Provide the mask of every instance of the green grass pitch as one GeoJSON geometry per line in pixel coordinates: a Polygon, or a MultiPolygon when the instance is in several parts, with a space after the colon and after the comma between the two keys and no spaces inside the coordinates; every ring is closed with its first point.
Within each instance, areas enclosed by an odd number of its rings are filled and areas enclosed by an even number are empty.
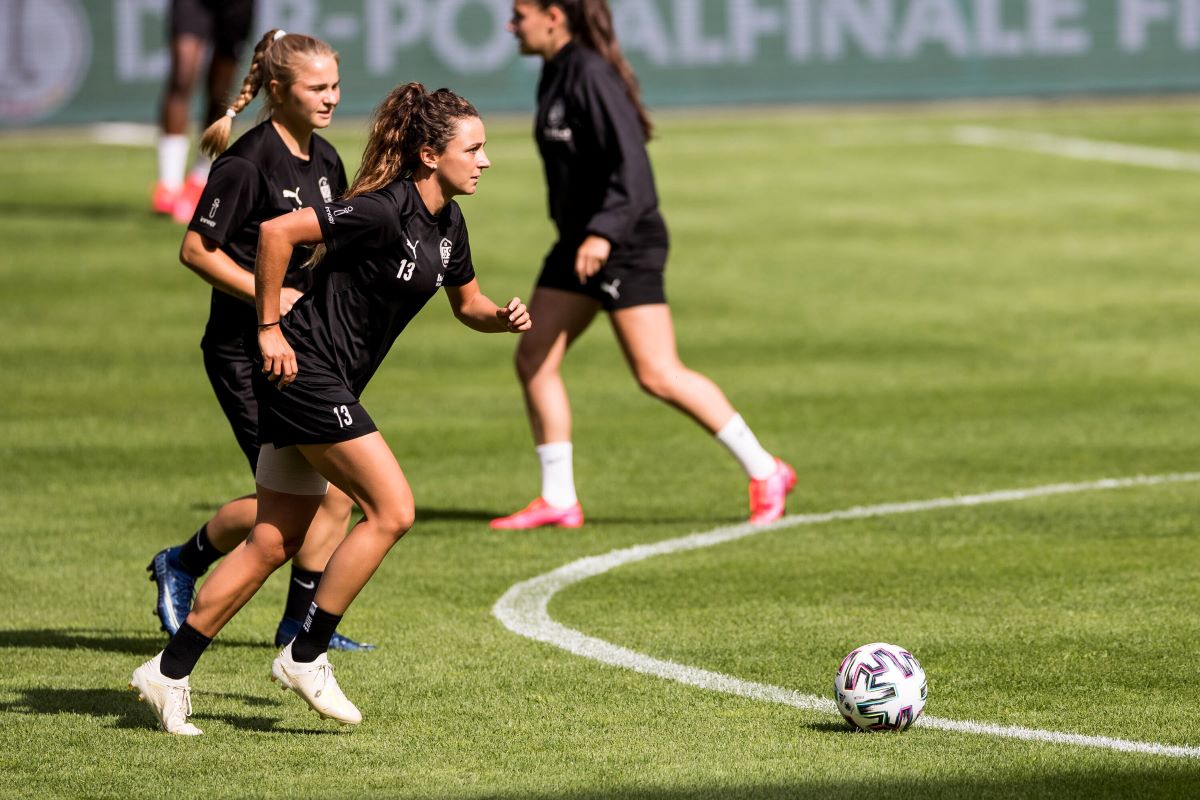
{"type": "MultiPolygon", "coordinates": [[[[478,335],[457,324],[438,297],[405,333],[363,399],[412,480],[419,518],[346,617],[345,632],[381,645],[375,654],[333,655],[341,683],[367,717],[356,731],[322,721],[266,680],[285,583],[277,575],[219,637],[192,677],[198,741],[164,736],[125,686],[131,669],[162,647],[144,568],[152,553],[189,535],[220,502],[251,488],[246,468],[206,383],[198,349],[209,293],[176,259],[182,228],[147,213],[154,158],[150,149],[96,145],[80,134],[35,131],[0,139],[0,797],[784,798],[1196,797],[1200,760],[916,728],[902,735],[852,735],[837,716],[730,696],[596,663],[509,632],[490,611],[510,586],[580,558],[738,523],[745,516],[745,481],[722,449],[690,422],[637,391],[603,319],[579,342],[565,370],[576,414],[576,473],[589,524],[577,532],[489,533],[487,518],[523,506],[537,491],[536,465],[511,364],[513,337],[478,335]]],[[[1182,150],[1200,150],[1195,107],[1179,103],[833,112],[775,110],[660,116],[652,153],[673,245],[667,284],[684,361],[717,380],[769,448],[793,461],[801,478],[790,514],[1104,478],[1190,472],[1200,446],[1198,174],[953,144],[955,126],[971,124],[1182,150]]],[[[796,527],[622,567],[561,591],[548,610],[560,623],[648,656],[825,697],[841,656],[865,641],[894,641],[916,652],[930,677],[928,716],[1200,748],[1199,484],[1184,482],[796,527]]],[[[489,123],[491,168],[476,197],[463,199],[481,284],[494,299],[527,294],[551,234],[527,119],[489,123]]],[[[362,122],[339,121],[330,134],[353,169],[363,142],[362,122]]]]}

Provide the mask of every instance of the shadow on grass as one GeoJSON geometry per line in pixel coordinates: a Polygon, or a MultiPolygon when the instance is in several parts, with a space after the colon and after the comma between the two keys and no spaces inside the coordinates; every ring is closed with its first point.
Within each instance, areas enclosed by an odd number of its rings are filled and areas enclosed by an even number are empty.
{"type": "MultiPolygon", "coordinates": [[[[149,708],[138,702],[136,693],[130,689],[100,688],[96,689],[34,688],[19,690],[17,699],[0,703],[0,712],[33,715],[56,715],[60,714],[85,715],[106,720],[113,718],[109,727],[117,729],[155,729],[157,725],[153,714],[149,708]]],[[[223,723],[239,730],[300,735],[335,735],[341,732],[340,727],[320,727],[316,723],[311,727],[284,727],[282,718],[255,714],[206,713],[198,712],[191,719],[202,728],[205,720],[223,723]]],[[[212,697],[235,701],[251,707],[275,709],[284,707],[282,701],[252,695],[201,691],[193,691],[193,701],[201,704],[212,697]]]]}
{"type": "MultiPolygon", "coordinates": [[[[105,630],[53,629],[34,629],[30,630],[0,630],[0,649],[37,649],[92,650],[140,656],[152,656],[164,647],[167,641],[166,635],[153,633],[133,634],[126,631],[105,630]]],[[[260,641],[219,638],[214,646],[271,650],[272,642],[267,639],[260,641]]]]}
{"type": "Polygon", "coordinates": [[[907,777],[889,781],[864,775],[862,780],[815,782],[793,784],[769,783],[659,788],[655,787],[613,786],[591,790],[558,792],[551,794],[533,792],[493,793],[474,795],[477,800],[610,800],[766,800],[783,799],[860,800],[864,798],[915,799],[977,800],[1025,798],[1124,798],[1136,796],[1143,800],[1150,798],[1194,797],[1194,781],[1185,770],[1162,770],[1148,765],[1123,769],[1117,766],[1086,771],[1075,769],[1058,771],[1046,770],[1045,774],[1008,776],[1003,775],[933,776],[924,779],[907,777]]]}
{"type": "MultiPolygon", "coordinates": [[[[595,516],[585,515],[586,523],[596,525],[602,524],[650,525],[675,525],[679,524],[700,525],[707,527],[740,523],[746,520],[741,517],[723,517],[656,514],[657,515],[603,516],[595,516]]],[[[515,506],[511,508],[486,510],[485,509],[435,508],[418,506],[416,510],[417,524],[426,521],[476,521],[485,523],[518,510],[515,506]]]]}

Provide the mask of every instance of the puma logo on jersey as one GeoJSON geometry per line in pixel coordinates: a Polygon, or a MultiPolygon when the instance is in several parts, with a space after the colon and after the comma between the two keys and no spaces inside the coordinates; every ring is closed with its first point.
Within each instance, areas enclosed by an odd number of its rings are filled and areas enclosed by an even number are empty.
{"type": "Polygon", "coordinates": [[[319,188],[323,201],[326,203],[332,202],[332,194],[327,177],[323,176],[318,181],[319,188]]]}
{"type": "Polygon", "coordinates": [[[419,244],[419,239],[414,242],[405,237],[406,245],[412,253],[414,262],[417,258],[417,251],[416,249],[419,244]]]}
{"type": "Polygon", "coordinates": [[[620,279],[616,279],[611,282],[600,282],[600,289],[611,296],[614,300],[618,300],[620,297],[619,291],[620,279]]]}
{"type": "Polygon", "coordinates": [[[300,188],[298,185],[294,190],[288,189],[283,189],[282,194],[285,199],[289,199],[294,201],[297,209],[301,208],[303,204],[300,197],[300,188]]]}

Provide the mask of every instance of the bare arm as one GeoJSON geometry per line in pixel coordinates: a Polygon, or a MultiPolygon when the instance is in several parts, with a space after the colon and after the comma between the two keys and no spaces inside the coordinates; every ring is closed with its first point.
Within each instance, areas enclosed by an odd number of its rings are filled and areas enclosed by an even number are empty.
{"type": "MultiPolygon", "coordinates": [[[[211,286],[250,305],[254,305],[255,283],[253,274],[241,268],[222,250],[216,242],[195,231],[189,230],[185,235],[180,252],[180,261],[211,286]]],[[[285,286],[281,291],[281,313],[286,314],[303,293],[285,286]]]]}
{"type": "Polygon", "coordinates": [[[259,325],[258,340],[264,361],[263,370],[281,389],[294,381],[298,370],[294,353],[278,326],[281,315],[280,289],[295,247],[299,245],[316,244],[322,242],[322,235],[315,211],[311,208],[306,208],[261,223],[254,278],[255,300],[259,325]]]}
{"type": "Polygon", "coordinates": [[[523,332],[532,328],[532,321],[525,306],[518,298],[514,297],[502,308],[481,293],[477,281],[473,279],[467,284],[457,287],[446,287],[446,294],[455,315],[464,325],[481,332],[523,332]]]}

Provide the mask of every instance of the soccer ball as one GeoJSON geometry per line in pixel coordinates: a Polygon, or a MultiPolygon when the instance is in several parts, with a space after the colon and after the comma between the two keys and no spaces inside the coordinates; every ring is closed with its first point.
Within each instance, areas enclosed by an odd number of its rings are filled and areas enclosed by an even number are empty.
{"type": "Polygon", "coordinates": [[[835,678],[835,698],[839,711],[850,725],[862,731],[903,731],[916,721],[924,710],[928,691],[925,673],[917,659],[905,649],[888,643],[870,643],[854,649],[843,660],[835,678]]]}

